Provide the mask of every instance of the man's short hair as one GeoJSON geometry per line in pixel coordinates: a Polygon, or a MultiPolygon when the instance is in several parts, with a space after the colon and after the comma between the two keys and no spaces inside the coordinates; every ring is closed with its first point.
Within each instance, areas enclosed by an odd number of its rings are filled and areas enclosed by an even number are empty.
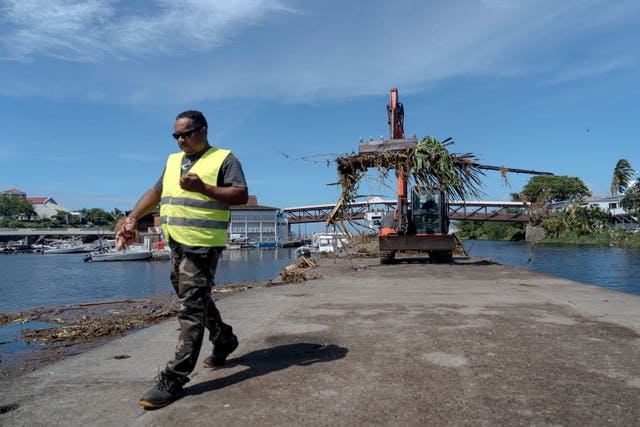
{"type": "Polygon", "coordinates": [[[176,120],[183,118],[191,119],[195,128],[208,127],[207,121],[202,112],[195,110],[187,110],[177,115],[176,120]]]}

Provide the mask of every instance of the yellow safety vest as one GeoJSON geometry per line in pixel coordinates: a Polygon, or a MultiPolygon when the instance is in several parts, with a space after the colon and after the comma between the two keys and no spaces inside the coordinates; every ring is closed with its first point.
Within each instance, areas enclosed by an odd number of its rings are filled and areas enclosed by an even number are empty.
{"type": "MultiPolygon", "coordinates": [[[[228,225],[230,218],[230,209],[228,204],[206,196],[200,193],[183,190],[179,184],[184,153],[173,153],[168,158],[163,178],[160,214],[163,233],[166,241],[172,240],[185,245],[205,247],[224,247],[226,243],[228,225]]],[[[198,159],[189,172],[197,174],[205,184],[217,185],[218,173],[225,159],[232,151],[212,147],[198,159]]]]}

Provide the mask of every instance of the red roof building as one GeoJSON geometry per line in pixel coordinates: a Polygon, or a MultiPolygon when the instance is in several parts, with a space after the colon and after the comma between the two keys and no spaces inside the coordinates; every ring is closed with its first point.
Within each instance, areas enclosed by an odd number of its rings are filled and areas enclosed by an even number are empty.
{"type": "Polygon", "coordinates": [[[37,215],[41,218],[50,218],[57,215],[60,212],[69,212],[65,208],[57,204],[57,203],[52,197],[27,197],[27,193],[17,189],[14,188],[0,192],[0,194],[6,194],[25,199],[32,204],[37,215]]]}

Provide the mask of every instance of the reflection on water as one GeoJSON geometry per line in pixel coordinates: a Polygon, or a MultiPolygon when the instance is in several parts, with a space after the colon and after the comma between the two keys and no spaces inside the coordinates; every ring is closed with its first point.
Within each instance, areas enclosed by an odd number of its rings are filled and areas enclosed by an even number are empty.
{"type": "MultiPolygon", "coordinates": [[[[65,254],[51,255],[29,254],[0,255],[0,312],[9,312],[44,306],[53,306],[119,299],[137,299],[173,290],[169,281],[170,261],[105,262],[99,263],[83,262],[84,254],[65,254]]],[[[225,251],[218,267],[216,282],[222,284],[256,281],[265,281],[275,278],[284,267],[292,262],[293,251],[288,248],[272,249],[230,250],[225,251]]]]}
{"type": "Polygon", "coordinates": [[[293,248],[272,248],[267,249],[227,250],[223,252],[223,256],[219,263],[216,279],[216,284],[224,284],[255,281],[265,281],[277,277],[284,267],[290,264],[295,256],[293,248]]]}
{"type": "Polygon", "coordinates": [[[565,245],[533,244],[522,242],[467,240],[463,244],[469,255],[480,258],[489,258],[498,263],[531,270],[593,285],[640,295],[640,250],[612,247],[565,245]]]}

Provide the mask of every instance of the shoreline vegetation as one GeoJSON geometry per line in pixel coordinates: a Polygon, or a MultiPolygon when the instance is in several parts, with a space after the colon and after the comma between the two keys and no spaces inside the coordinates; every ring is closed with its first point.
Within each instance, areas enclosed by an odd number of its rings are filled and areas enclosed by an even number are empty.
{"type": "MultiPolygon", "coordinates": [[[[635,233],[622,230],[568,230],[555,236],[545,229],[546,235],[542,240],[532,243],[541,244],[591,245],[598,246],[613,246],[623,248],[640,248],[640,233],[635,233]]],[[[462,240],[486,240],[525,241],[525,230],[523,224],[491,222],[485,222],[480,224],[469,221],[461,221],[455,233],[462,240]]]]}
{"type": "Polygon", "coordinates": [[[588,235],[571,234],[563,237],[547,237],[539,243],[560,244],[585,245],[612,246],[624,248],[640,248],[640,233],[631,233],[623,231],[616,231],[612,232],[607,232],[595,233],[588,235]]]}
{"type": "MultiPolygon", "coordinates": [[[[616,232],[603,232],[587,235],[571,234],[560,237],[546,237],[542,240],[533,242],[535,244],[551,244],[574,245],[605,246],[610,246],[624,248],[640,248],[640,233],[616,232]]],[[[515,239],[509,238],[491,238],[480,236],[471,238],[467,238],[459,235],[461,240],[492,240],[515,241],[522,241],[526,239],[520,238],[515,239]]]]}

